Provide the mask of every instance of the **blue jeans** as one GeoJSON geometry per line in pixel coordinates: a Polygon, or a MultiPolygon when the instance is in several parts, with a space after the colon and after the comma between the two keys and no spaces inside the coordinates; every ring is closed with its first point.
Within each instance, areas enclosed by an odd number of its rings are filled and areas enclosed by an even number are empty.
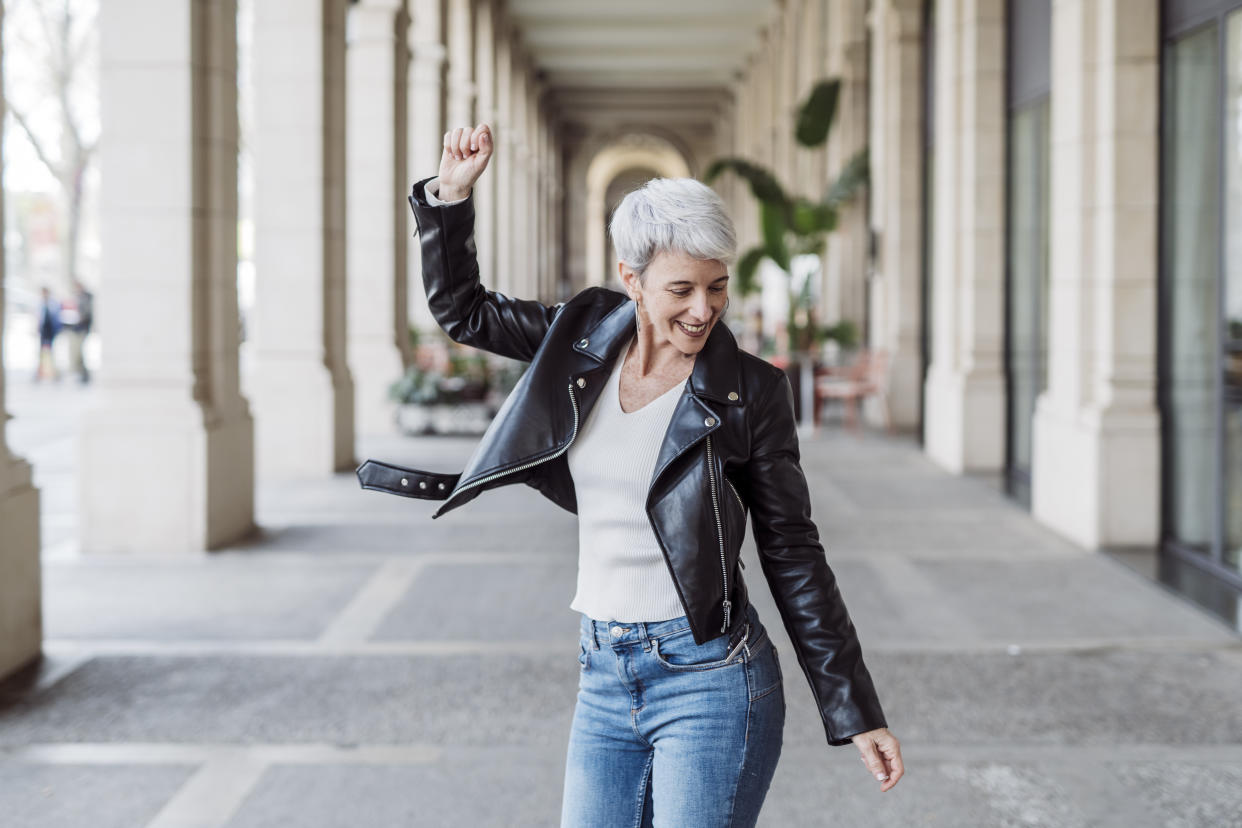
{"type": "Polygon", "coordinates": [[[721,635],[701,645],[695,644],[686,617],[660,622],[604,622],[581,616],[580,685],[568,748],[561,828],[723,828],[754,826],[781,753],[785,712],[781,670],[776,651],[752,605],[748,609],[749,630],[744,641],[728,652],[728,636],[721,635]]]}

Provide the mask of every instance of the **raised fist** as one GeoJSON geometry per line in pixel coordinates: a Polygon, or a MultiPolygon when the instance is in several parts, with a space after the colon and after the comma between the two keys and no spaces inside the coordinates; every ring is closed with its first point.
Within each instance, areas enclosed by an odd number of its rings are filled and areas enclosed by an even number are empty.
{"type": "Polygon", "coordinates": [[[439,170],[439,198],[445,201],[452,201],[464,198],[468,195],[474,183],[484,171],[493,153],[493,141],[490,127],[485,123],[472,128],[460,126],[444,134],[443,152],[439,170]]]}

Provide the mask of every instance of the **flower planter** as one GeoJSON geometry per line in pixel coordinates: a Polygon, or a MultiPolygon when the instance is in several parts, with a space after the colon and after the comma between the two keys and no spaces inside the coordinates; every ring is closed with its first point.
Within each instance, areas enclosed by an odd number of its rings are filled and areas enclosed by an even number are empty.
{"type": "Polygon", "coordinates": [[[396,424],[401,433],[412,436],[434,434],[480,435],[485,432],[495,413],[492,407],[482,402],[461,402],[423,405],[411,403],[398,405],[395,414],[396,424]]]}

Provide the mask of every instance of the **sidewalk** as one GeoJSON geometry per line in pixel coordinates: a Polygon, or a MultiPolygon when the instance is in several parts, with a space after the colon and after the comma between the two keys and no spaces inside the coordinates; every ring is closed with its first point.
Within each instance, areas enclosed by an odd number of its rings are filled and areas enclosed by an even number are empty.
{"type": "MultiPolygon", "coordinates": [[[[575,579],[576,520],[526,487],[501,488],[433,522],[435,504],[361,492],[351,474],[257,491],[261,538],[210,556],[165,559],[81,558],[75,548],[73,429],[91,392],[71,382],[33,388],[25,377],[9,376],[10,446],[33,463],[44,502],[46,653],[41,669],[0,686],[0,819],[5,826],[300,826],[545,826],[557,824],[564,749],[577,689],[577,618],[568,608],[575,579]]],[[[817,520],[894,730],[902,740],[909,774],[894,791],[880,796],[851,748],[828,748],[810,694],[763,582],[752,544],[744,552],[753,597],[781,655],[788,708],[784,753],[760,824],[764,826],[1242,826],[1242,640],[1199,610],[1109,558],[1081,551],[1043,528],[984,481],[944,474],[909,439],[827,430],[802,444],[817,520]]],[[[455,471],[475,443],[473,437],[363,440],[358,454],[455,471]]]]}

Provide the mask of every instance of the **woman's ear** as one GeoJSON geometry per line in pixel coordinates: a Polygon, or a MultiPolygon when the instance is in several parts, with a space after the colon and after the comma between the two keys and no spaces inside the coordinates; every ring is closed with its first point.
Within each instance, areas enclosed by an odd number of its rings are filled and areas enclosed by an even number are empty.
{"type": "Polygon", "coordinates": [[[641,292],[641,283],[638,275],[623,262],[618,262],[618,270],[621,281],[627,292],[631,298],[637,300],[641,292]]]}

